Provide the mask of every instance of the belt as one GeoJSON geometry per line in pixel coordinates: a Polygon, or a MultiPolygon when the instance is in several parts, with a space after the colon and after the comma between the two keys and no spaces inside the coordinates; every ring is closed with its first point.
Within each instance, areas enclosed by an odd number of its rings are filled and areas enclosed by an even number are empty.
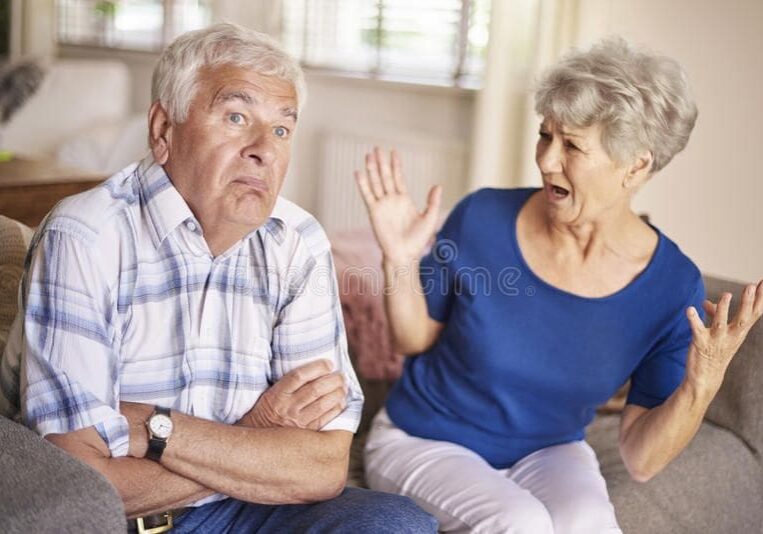
{"type": "Polygon", "coordinates": [[[180,509],[169,510],[161,513],[127,520],[127,527],[128,533],[149,534],[160,534],[169,531],[173,528],[173,520],[181,516],[189,508],[178,508],[180,509]]]}

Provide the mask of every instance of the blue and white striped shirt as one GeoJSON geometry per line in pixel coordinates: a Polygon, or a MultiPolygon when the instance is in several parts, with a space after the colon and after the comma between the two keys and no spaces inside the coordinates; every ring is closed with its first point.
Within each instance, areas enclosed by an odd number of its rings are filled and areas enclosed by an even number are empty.
{"type": "Polygon", "coordinates": [[[293,369],[316,359],[329,359],[348,381],[347,409],[322,429],[356,431],[364,399],[349,359],[329,242],[319,223],[309,213],[280,197],[269,220],[226,252],[212,258],[199,223],[162,168],[150,157],[121,171],[93,190],[65,199],[49,215],[33,239],[20,292],[20,309],[0,369],[0,412],[12,416],[20,411],[23,422],[40,434],[64,433],[95,426],[114,456],[127,455],[129,436],[126,419],[118,412],[120,400],[162,405],[201,418],[231,424],[242,418],[269,386],[293,369]]]}

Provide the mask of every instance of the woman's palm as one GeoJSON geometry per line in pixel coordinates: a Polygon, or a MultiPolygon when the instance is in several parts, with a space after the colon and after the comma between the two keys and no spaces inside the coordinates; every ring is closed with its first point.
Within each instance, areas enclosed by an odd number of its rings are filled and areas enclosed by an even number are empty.
{"type": "Polygon", "coordinates": [[[380,149],[375,149],[373,153],[366,155],[366,169],[355,173],[358,186],[369,213],[369,217],[377,240],[386,259],[396,263],[407,262],[418,258],[434,232],[440,200],[440,187],[434,187],[430,190],[426,210],[422,212],[418,211],[407,190],[398,158],[393,150],[390,166],[380,149]]]}

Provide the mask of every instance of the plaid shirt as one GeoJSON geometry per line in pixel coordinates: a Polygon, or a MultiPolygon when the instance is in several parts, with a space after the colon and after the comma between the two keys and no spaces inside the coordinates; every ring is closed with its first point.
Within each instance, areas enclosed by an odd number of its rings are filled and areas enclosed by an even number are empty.
{"type": "Polygon", "coordinates": [[[348,357],[343,322],[328,238],[312,215],[280,197],[269,220],[225,253],[213,258],[202,235],[201,226],[162,168],[149,158],[130,166],[92,190],[63,200],[47,218],[32,242],[20,291],[20,308],[0,369],[0,413],[18,416],[39,434],[66,433],[94,425],[114,456],[127,455],[129,438],[127,421],[119,412],[119,400],[161,405],[202,418],[230,424],[240,420],[269,386],[293,369],[319,358],[329,359],[348,381],[347,409],[322,429],[356,431],[364,399],[348,357]]]}

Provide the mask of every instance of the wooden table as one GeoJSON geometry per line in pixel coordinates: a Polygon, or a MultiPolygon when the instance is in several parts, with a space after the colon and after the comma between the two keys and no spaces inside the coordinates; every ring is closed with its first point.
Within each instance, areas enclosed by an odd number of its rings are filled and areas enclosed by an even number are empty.
{"type": "Polygon", "coordinates": [[[105,176],[80,170],[63,167],[50,160],[33,160],[19,157],[7,162],[0,162],[0,214],[17,220],[29,226],[36,226],[53,206],[64,197],[75,194],[93,187],[105,179],[105,176]]]}

